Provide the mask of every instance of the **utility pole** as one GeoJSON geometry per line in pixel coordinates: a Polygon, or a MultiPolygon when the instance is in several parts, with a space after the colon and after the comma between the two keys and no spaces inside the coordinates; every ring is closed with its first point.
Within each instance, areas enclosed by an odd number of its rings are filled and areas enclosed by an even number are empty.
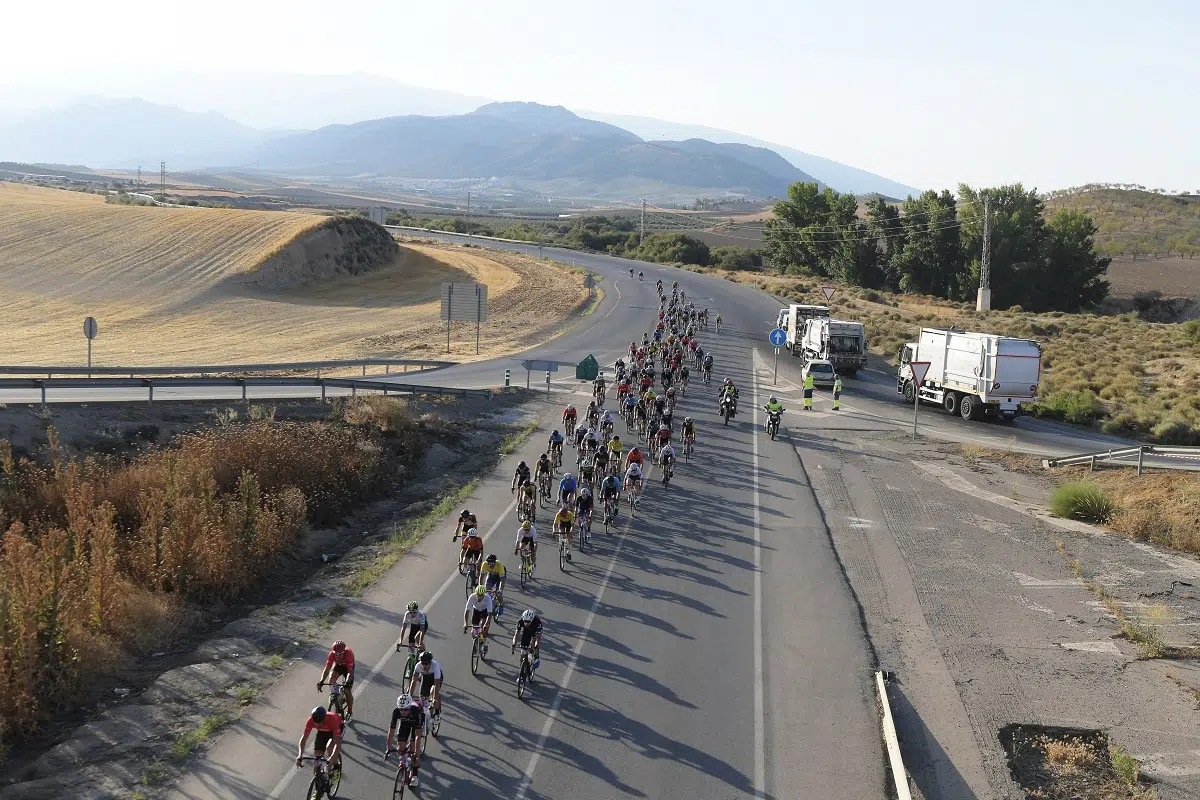
{"type": "Polygon", "coordinates": [[[983,229],[983,243],[982,247],[980,281],[977,297],[977,311],[987,311],[991,309],[990,268],[991,232],[990,205],[990,197],[985,195],[984,200],[983,229]]]}
{"type": "Polygon", "coordinates": [[[645,224],[646,202],[643,198],[641,205],[641,218],[640,222],[639,245],[641,245],[644,239],[645,233],[645,224]]]}
{"type": "Polygon", "coordinates": [[[471,195],[469,190],[467,193],[467,225],[468,245],[471,245],[471,218],[470,205],[471,195]]]}
{"type": "Polygon", "coordinates": [[[165,203],[165,178],[166,174],[165,161],[160,161],[160,201],[165,203]]]}
{"type": "Polygon", "coordinates": [[[141,175],[142,171],[141,166],[138,166],[137,171],[137,175],[136,186],[135,191],[140,193],[141,187],[141,175]]]}

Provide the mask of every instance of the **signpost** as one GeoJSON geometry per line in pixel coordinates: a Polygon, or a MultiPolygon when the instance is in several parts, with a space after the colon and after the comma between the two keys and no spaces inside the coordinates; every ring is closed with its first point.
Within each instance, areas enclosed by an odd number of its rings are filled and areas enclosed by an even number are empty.
{"type": "Polygon", "coordinates": [[[786,331],[780,328],[775,328],[770,331],[769,336],[769,341],[774,347],[774,372],[773,385],[777,385],[778,361],[778,356],[781,348],[786,342],[786,331]]]}
{"type": "Polygon", "coordinates": [[[919,402],[919,392],[931,363],[932,362],[920,362],[914,361],[908,363],[913,377],[914,402],[913,439],[916,440],[917,434],[917,425],[919,402]]]}
{"type": "Polygon", "coordinates": [[[84,323],[84,334],[87,339],[87,357],[88,377],[91,378],[92,356],[92,341],[96,336],[98,332],[98,328],[96,320],[90,316],[85,318],[84,323]]]}
{"type": "Polygon", "coordinates": [[[836,291],[836,287],[832,287],[826,286],[827,287],[822,287],[822,291],[825,296],[827,302],[831,300],[836,291]]]}
{"type": "Polygon", "coordinates": [[[527,389],[530,389],[530,380],[531,372],[537,370],[545,370],[548,376],[547,380],[549,381],[549,373],[558,371],[558,362],[553,360],[538,360],[526,359],[521,362],[521,366],[527,371],[527,389]]]}
{"type": "Polygon", "coordinates": [[[446,330],[447,338],[446,353],[450,352],[451,321],[476,321],[476,354],[480,353],[480,329],[482,321],[487,321],[487,285],[475,283],[443,283],[441,289],[441,311],[440,318],[447,322],[446,330]]]}

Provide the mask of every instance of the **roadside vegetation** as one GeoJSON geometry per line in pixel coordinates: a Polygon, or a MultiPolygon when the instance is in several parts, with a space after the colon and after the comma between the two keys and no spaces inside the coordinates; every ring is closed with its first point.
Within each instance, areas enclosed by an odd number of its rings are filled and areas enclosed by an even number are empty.
{"type": "Polygon", "coordinates": [[[1110,258],[1153,259],[1170,256],[1193,259],[1200,253],[1200,195],[1187,192],[1172,196],[1161,189],[1147,189],[1142,186],[1122,184],[1090,184],[1084,186],[1051,192],[1046,195],[1046,207],[1051,210],[1067,209],[1084,213],[1094,220],[1097,230],[1095,237],[1097,251],[1110,258]]]}
{"type": "Polygon", "coordinates": [[[312,422],[262,421],[223,425],[178,436],[172,443],[126,459],[65,459],[51,428],[47,451],[36,458],[15,458],[7,442],[0,441],[0,663],[0,750],[37,731],[39,721],[80,701],[92,681],[117,673],[133,658],[162,646],[201,618],[206,602],[236,600],[257,589],[292,551],[309,526],[332,526],[363,502],[381,497],[408,474],[423,452],[422,428],[396,399],[364,398],[337,406],[329,420],[312,422]]]}

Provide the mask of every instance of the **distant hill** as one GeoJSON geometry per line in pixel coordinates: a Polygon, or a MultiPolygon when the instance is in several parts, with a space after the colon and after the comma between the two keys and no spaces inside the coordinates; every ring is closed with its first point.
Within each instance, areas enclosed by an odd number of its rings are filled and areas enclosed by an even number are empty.
{"type": "Polygon", "coordinates": [[[583,117],[617,125],[638,135],[648,141],[684,139],[695,137],[719,143],[739,143],[767,149],[780,155],[798,169],[838,191],[859,194],[878,193],[892,199],[904,199],[909,195],[918,196],[920,190],[876,174],[793,148],[765,141],[743,134],[707,126],[679,123],[638,116],[585,111],[577,111],[583,117]]]}
{"type": "Polygon", "coordinates": [[[365,175],[430,179],[500,178],[561,193],[630,199],[638,189],[690,199],[715,193],[742,194],[754,197],[782,196],[790,182],[809,178],[772,152],[740,145],[718,144],[696,140],[650,143],[617,126],[580,117],[563,108],[529,103],[492,103],[467,114],[448,116],[403,116],[326,127],[310,132],[281,137],[256,147],[245,159],[267,170],[337,177],[365,175]]]}
{"type": "Polygon", "coordinates": [[[1107,184],[1096,184],[1048,193],[1045,199],[1048,212],[1052,213],[1061,208],[1077,209],[1091,216],[1097,227],[1097,247],[1104,254],[1114,258],[1128,257],[1133,259],[1173,255],[1180,258],[1193,258],[1200,253],[1200,195],[1171,195],[1107,184]]]}
{"type": "Polygon", "coordinates": [[[0,128],[0,160],[9,161],[84,164],[93,167],[124,167],[141,165],[151,170],[157,169],[158,162],[165,160],[174,168],[227,162],[263,139],[267,135],[213,112],[197,113],[136,99],[92,101],[38,114],[0,128]]]}

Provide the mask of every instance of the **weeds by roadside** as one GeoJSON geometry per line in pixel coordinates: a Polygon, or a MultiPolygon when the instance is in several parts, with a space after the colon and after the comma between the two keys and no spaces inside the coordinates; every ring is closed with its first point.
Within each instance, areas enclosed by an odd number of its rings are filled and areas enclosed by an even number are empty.
{"type": "Polygon", "coordinates": [[[1113,518],[1116,508],[1114,502],[1100,487],[1088,482],[1070,482],[1061,484],[1051,492],[1049,503],[1051,512],[1056,516],[1099,524],[1106,524],[1113,518]]]}
{"type": "Polygon", "coordinates": [[[197,748],[201,746],[231,721],[229,717],[219,711],[204,717],[196,728],[179,736],[172,745],[170,750],[171,758],[176,761],[186,760],[197,748]]]}

